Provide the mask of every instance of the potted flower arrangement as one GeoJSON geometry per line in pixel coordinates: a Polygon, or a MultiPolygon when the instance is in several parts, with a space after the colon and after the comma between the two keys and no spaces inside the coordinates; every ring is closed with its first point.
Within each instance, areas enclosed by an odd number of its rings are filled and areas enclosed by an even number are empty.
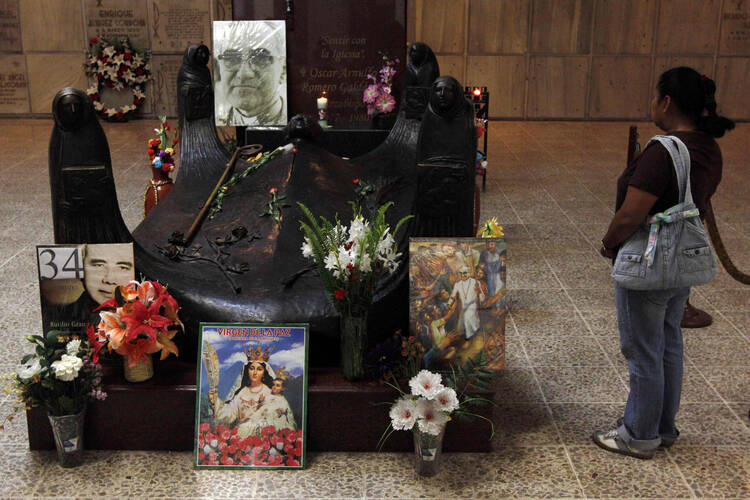
{"type": "Polygon", "coordinates": [[[116,288],[114,297],[101,305],[94,311],[100,311],[100,321],[97,327],[89,326],[88,333],[94,345],[94,357],[98,360],[98,353],[105,346],[123,356],[125,379],[131,382],[140,382],[150,379],[153,375],[153,364],[150,354],[161,351],[160,359],[164,359],[171,353],[178,357],[179,350],[172,340],[175,334],[184,330],[178,315],[179,308],[177,302],[160,283],[153,281],[144,281],[140,283],[134,281],[126,285],[116,288]]]}
{"type": "Polygon", "coordinates": [[[392,233],[385,219],[386,212],[392,203],[380,206],[372,222],[365,219],[359,206],[353,202],[353,217],[349,226],[343,226],[337,217],[334,224],[323,217],[315,217],[305,205],[299,204],[308,221],[299,221],[305,236],[301,250],[304,257],[313,259],[319,271],[323,284],[333,305],[341,317],[341,354],[343,376],[350,381],[364,377],[364,352],[366,345],[366,330],[368,310],[372,302],[376,283],[382,278],[398,270],[401,253],[397,253],[397,245],[393,236],[411,216],[401,219],[392,233]]]}
{"type": "MultiPolygon", "coordinates": [[[[19,404],[14,410],[42,407],[46,410],[52,427],[59,462],[62,467],[73,467],[82,463],[83,441],[83,425],[88,401],[105,399],[107,394],[102,391],[102,383],[101,367],[94,358],[94,350],[89,339],[63,335],[60,331],[49,331],[46,336],[38,335],[30,336],[26,339],[34,345],[34,352],[26,355],[21,359],[21,365],[16,372],[5,376],[8,391],[15,395],[19,404]]],[[[6,420],[12,420],[12,414],[6,420]]]]}
{"type": "Polygon", "coordinates": [[[179,139],[179,134],[167,122],[166,116],[159,116],[161,127],[155,130],[157,137],[148,141],[148,147],[147,151],[152,169],[152,177],[144,195],[144,216],[166,196],[173,186],[173,182],[169,175],[175,169],[175,155],[179,139]]]}
{"type": "Polygon", "coordinates": [[[393,79],[396,73],[395,66],[400,62],[398,58],[391,58],[385,54],[381,53],[383,64],[376,75],[368,74],[367,77],[369,84],[363,93],[363,101],[367,106],[367,116],[373,117],[373,121],[377,126],[382,120],[382,116],[394,116],[391,114],[395,109],[396,101],[392,93],[393,83],[393,79]]]}
{"type": "Polygon", "coordinates": [[[490,437],[494,434],[494,427],[491,420],[468,410],[468,406],[473,403],[492,403],[485,399],[469,393],[473,385],[482,385],[488,374],[474,368],[474,373],[468,377],[452,372],[444,384],[442,374],[424,370],[420,371],[410,379],[408,384],[411,392],[407,394],[397,385],[389,384],[401,394],[391,407],[389,414],[391,422],[381,438],[379,446],[396,430],[411,430],[414,436],[415,464],[418,474],[425,476],[433,476],[438,473],[443,439],[447,422],[451,420],[452,414],[484,419],[489,423],[492,430],[490,437]]]}

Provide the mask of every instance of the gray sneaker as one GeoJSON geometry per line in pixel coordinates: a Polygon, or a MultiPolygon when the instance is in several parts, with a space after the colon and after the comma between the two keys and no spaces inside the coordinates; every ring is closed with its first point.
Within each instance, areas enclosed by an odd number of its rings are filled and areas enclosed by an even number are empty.
{"type": "Polygon", "coordinates": [[[595,444],[604,449],[612,452],[630,456],[641,459],[652,459],[655,453],[655,450],[640,450],[630,447],[619,435],[617,427],[606,430],[600,430],[596,431],[592,434],[592,438],[595,444]]]}
{"type": "MultiPolygon", "coordinates": [[[[664,448],[668,448],[672,446],[676,440],[676,437],[660,435],[661,439],[660,447],[664,448]]],[[[619,417],[614,425],[618,428],[623,425],[624,420],[623,417],[619,417]]]]}

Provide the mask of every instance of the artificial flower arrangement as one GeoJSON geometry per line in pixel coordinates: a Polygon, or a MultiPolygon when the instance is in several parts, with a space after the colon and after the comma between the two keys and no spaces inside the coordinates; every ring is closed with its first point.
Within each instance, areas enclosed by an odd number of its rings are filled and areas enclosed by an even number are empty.
{"type": "MultiPolygon", "coordinates": [[[[14,407],[14,412],[35,407],[42,407],[52,416],[72,415],[80,413],[89,401],[106,399],[106,393],[102,391],[102,372],[90,340],[73,335],[68,337],[61,332],[52,330],[45,335],[31,335],[26,339],[34,345],[34,352],[23,356],[20,366],[15,373],[5,375],[5,392],[13,394],[17,398],[18,405],[14,407]]],[[[5,420],[12,421],[14,416],[10,415],[5,420]]]]}
{"type": "Polygon", "coordinates": [[[363,101],[367,106],[367,115],[371,116],[377,113],[387,113],[392,111],[395,107],[396,101],[392,94],[393,77],[397,74],[395,67],[399,62],[398,58],[393,59],[382,53],[381,54],[383,65],[376,75],[370,74],[366,74],[370,83],[363,93],[363,101]]]}
{"type": "Polygon", "coordinates": [[[91,38],[84,68],[87,75],[95,80],[92,86],[88,88],[86,92],[93,101],[95,109],[100,116],[110,121],[124,121],[136,113],[145,100],[145,84],[151,77],[149,60],[150,52],[133,48],[128,38],[112,41],[98,38],[91,38]],[[117,90],[129,89],[133,95],[132,103],[119,108],[109,107],[101,101],[101,92],[102,88],[117,90]]]}
{"type": "Polygon", "coordinates": [[[154,169],[160,169],[163,173],[168,173],[174,170],[174,157],[179,140],[179,135],[167,122],[166,116],[159,116],[161,127],[153,130],[157,133],[157,138],[148,140],[148,148],[147,152],[149,156],[151,164],[154,169]],[[170,137],[170,131],[174,132],[170,137]]]}
{"type": "Polygon", "coordinates": [[[99,351],[106,346],[109,352],[115,351],[126,359],[126,370],[140,361],[150,362],[150,354],[161,351],[160,359],[164,359],[171,353],[178,357],[179,350],[172,340],[175,334],[183,330],[183,325],[178,316],[178,303],[168,292],[166,288],[156,281],[146,281],[140,282],[133,281],[115,289],[114,297],[95,309],[100,315],[100,321],[95,330],[90,324],[87,331],[94,345],[94,360],[98,359],[99,351]]]}
{"type": "Polygon", "coordinates": [[[401,253],[397,252],[397,245],[393,235],[397,233],[402,225],[413,216],[406,216],[399,221],[392,233],[385,219],[386,210],[394,203],[390,202],[379,207],[373,222],[366,220],[359,205],[353,203],[353,217],[349,226],[343,226],[337,217],[334,224],[323,217],[315,217],[303,203],[298,203],[306,217],[308,222],[300,221],[301,228],[305,235],[301,249],[303,257],[313,259],[319,271],[324,287],[331,297],[333,305],[342,316],[361,316],[366,314],[372,302],[376,283],[385,276],[397,270],[401,253]]]}
{"type": "Polygon", "coordinates": [[[299,467],[303,450],[302,441],[302,430],[282,429],[277,429],[273,426],[268,426],[263,428],[260,436],[253,435],[243,438],[237,435],[238,427],[230,428],[221,424],[214,428],[207,422],[199,425],[198,445],[198,464],[213,466],[251,465],[258,466],[284,466],[299,467]]]}
{"type": "Polygon", "coordinates": [[[490,219],[487,219],[483,225],[478,229],[477,237],[484,238],[499,238],[504,236],[503,228],[498,224],[497,218],[494,217],[490,219]]]}

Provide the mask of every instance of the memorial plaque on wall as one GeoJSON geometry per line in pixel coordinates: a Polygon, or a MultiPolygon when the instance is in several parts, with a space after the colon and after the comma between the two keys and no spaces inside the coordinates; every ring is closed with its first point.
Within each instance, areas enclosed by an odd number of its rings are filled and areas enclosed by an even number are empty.
{"type": "Polygon", "coordinates": [[[87,39],[96,38],[104,38],[110,40],[129,38],[135,47],[143,49],[149,47],[147,12],[146,0],[123,2],[119,0],[85,0],[86,29],[87,39]]]}
{"type": "Polygon", "coordinates": [[[211,47],[211,23],[210,0],[151,0],[151,47],[154,52],[183,52],[189,44],[202,43],[211,47]]]}
{"type": "Polygon", "coordinates": [[[724,3],[722,15],[720,47],[720,54],[727,55],[750,55],[750,3],[745,0],[729,0],[724,3]]]}
{"type": "Polygon", "coordinates": [[[21,51],[22,49],[20,30],[20,24],[18,0],[0,0],[0,51],[21,51]]]}
{"type": "Polygon", "coordinates": [[[316,100],[325,90],[328,100],[328,124],[358,121],[367,121],[366,106],[362,101],[363,91],[369,84],[367,74],[376,74],[383,65],[382,54],[399,58],[393,89],[398,104],[400,97],[399,93],[405,65],[404,56],[406,52],[406,0],[309,0],[293,2],[291,13],[285,12],[285,3],[272,0],[234,0],[233,7],[235,20],[286,20],[287,58],[287,82],[290,117],[300,113],[317,116],[316,100]]]}
{"type": "Polygon", "coordinates": [[[151,85],[153,92],[153,100],[154,112],[157,116],[166,115],[169,117],[176,117],[178,112],[177,107],[177,88],[176,84],[178,72],[183,60],[183,55],[154,55],[152,58],[152,72],[153,78],[151,85]]]}
{"type": "Polygon", "coordinates": [[[26,71],[25,56],[18,54],[6,54],[0,56],[0,113],[26,113],[30,112],[28,86],[26,76],[26,71]]]}

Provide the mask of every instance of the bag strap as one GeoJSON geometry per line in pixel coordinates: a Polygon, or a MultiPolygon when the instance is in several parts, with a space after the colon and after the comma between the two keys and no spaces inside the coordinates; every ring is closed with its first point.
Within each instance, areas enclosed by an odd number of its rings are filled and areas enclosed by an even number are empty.
{"type": "Polygon", "coordinates": [[[658,141],[665,147],[671,158],[677,177],[680,203],[692,204],[694,203],[691,191],[690,178],[690,154],[685,144],[678,137],[671,135],[657,135],[649,140],[649,143],[658,141]]]}

